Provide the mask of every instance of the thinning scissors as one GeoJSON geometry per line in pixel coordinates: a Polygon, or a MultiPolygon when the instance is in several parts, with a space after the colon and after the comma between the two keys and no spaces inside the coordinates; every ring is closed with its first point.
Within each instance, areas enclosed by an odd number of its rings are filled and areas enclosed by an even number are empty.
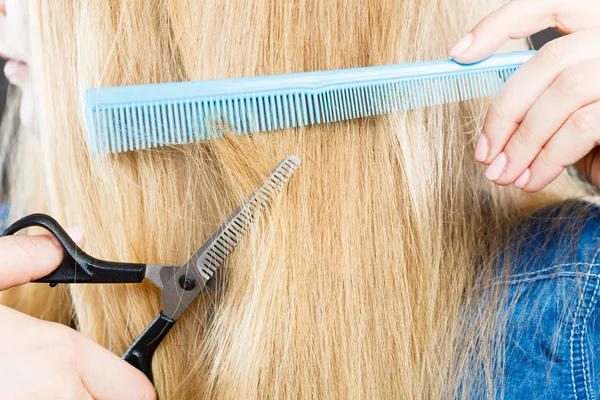
{"type": "Polygon", "coordinates": [[[162,302],[162,310],[140,335],[123,355],[123,359],[143,372],[153,382],[151,365],[154,352],[177,320],[199,294],[204,291],[208,283],[246,233],[256,214],[270,203],[274,195],[282,190],[301,163],[300,159],[294,156],[288,156],[280,162],[265,180],[210,236],[206,242],[182,266],[124,263],[103,261],[90,256],[78,247],[56,220],[46,214],[32,214],[19,220],[5,230],[1,236],[12,235],[23,229],[34,226],[42,227],[57,237],[64,250],[64,257],[62,262],[54,272],[33,282],[44,282],[54,286],[59,283],[76,284],[95,284],[140,283],[145,277],[161,290],[162,302]]]}

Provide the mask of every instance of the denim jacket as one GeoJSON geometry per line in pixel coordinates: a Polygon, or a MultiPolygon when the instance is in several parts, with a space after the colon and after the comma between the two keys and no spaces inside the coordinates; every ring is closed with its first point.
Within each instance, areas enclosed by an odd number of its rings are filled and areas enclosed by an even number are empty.
{"type": "Polygon", "coordinates": [[[600,344],[600,245],[600,207],[586,203],[564,204],[538,212],[525,222],[511,242],[520,244],[513,261],[510,275],[504,277],[502,283],[508,285],[507,326],[504,356],[503,397],[507,399],[593,399],[600,395],[600,344]]]}
{"type": "Polygon", "coordinates": [[[7,227],[6,222],[6,220],[8,217],[10,209],[10,205],[6,204],[0,204],[0,232],[1,232],[7,227]]]}

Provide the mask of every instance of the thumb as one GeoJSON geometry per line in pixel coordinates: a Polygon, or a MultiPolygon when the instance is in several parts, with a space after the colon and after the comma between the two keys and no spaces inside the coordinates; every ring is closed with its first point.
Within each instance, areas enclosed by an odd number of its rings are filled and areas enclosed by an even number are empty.
{"type": "MultiPolygon", "coordinates": [[[[23,284],[47,275],[55,269],[59,265],[63,258],[63,248],[54,236],[46,235],[14,235],[12,236],[0,237],[0,291],[15,286],[23,284]]],[[[83,246],[85,239],[83,231],[79,228],[74,227],[65,229],[68,234],[79,246],[83,246]]]]}

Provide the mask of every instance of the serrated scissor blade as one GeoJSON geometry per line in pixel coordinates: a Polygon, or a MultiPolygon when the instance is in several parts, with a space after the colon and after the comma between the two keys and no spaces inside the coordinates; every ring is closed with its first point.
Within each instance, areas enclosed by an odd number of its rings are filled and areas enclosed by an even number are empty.
{"type": "Polygon", "coordinates": [[[225,261],[246,233],[256,214],[269,204],[275,195],[282,190],[301,163],[300,158],[293,156],[288,156],[280,162],[259,187],[213,232],[209,238],[190,258],[186,263],[182,265],[164,285],[162,295],[163,313],[176,320],[188,306],[206,286],[208,280],[212,278],[217,270],[225,261]]]}

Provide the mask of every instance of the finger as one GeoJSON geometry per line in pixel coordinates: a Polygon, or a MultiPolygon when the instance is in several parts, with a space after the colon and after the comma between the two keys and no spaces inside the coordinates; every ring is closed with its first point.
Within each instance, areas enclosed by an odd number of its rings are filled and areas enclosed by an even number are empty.
{"type": "Polygon", "coordinates": [[[545,146],[533,162],[530,168],[524,172],[525,178],[520,182],[516,181],[515,186],[522,186],[524,191],[533,192],[541,190],[554,180],[565,168],[576,163],[585,156],[600,143],[600,101],[586,106],[575,112],[545,146]]]}
{"type": "Polygon", "coordinates": [[[497,184],[504,185],[512,184],[532,162],[548,141],[565,123],[574,112],[590,104],[600,100],[600,80],[597,76],[600,69],[600,57],[571,66],[562,71],[555,81],[539,98],[533,105],[516,131],[511,137],[503,150],[506,160],[504,171],[497,177],[497,172],[491,171],[495,174],[491,177],[497,184]]]}
{"type": "Polygon", "coordinates": [[[575,163],[576,168],[591,181],[592,184],[598,188],[600,188],[600,147],[596,146],[595,148],[582,159],[575,163]]]}
{"type": "MultiPolygon", "coordinates": [[[[15,286],[29,282],[47,275],[55,269],[63,259],[63,249],[54,238],[49,235],[35,235],[31,236],[23,235],[14,235],[0,238],[0,291],[15,286]]],[[[66,230],[69,235],[78,245],[82,246],[84,242],[84,235],[80,228],[67,228],[66,230]]]]}
{"type": "Polygon", "coordinates": [[[48,360],[25,354],[20,354],[12,357],[3,357],[0,366],[0,386],[3,399],[66,399],[89,400],[93,399],[74,370],[65,365],[58,365],[48,360]]]}
{"type": "Polygon", "coordinates": [[[514,73],[512,77],[503,85],[501,89],[491,102],[483,126],[482,144],[478,143],[478,151],[475,155],[477,160],[485,164],[491,163],[500,153],[525,117],[527,113],[541,95],[556,79],[561,72],[570,65],[600,57],[600,46],[595,45],[600,37],[600,30],[577,32],[549,43],[514,73]]]}
{"type": "Polygon", "coordinates": [[[115,399],[150,400],[155,399],[155,392],[153,386],[143,373],[101,346],[83,337],[83,348],[75,359],[75,365],[85,386],[94,399],[115,399]]]}
{"type": "Polygon", "coordinates": [[[6,339],[11,338],[0,343],[9,342],[15,344],[17,349],[32,349],[37,350],[41,360],[52,360],[58,365],[65,365],[77,373],[80,382],[84,384],[87,391],[96,399],[137,399],[152,400],[154,396],[154,388],[144,374],[111,352],[67,326],[45,321],[40,321],[10,309],[4,310],[0,307],[0,316],[18,328],[7,327],[0,331],[6,339]],[[21,328],[23,339],[15,337],[15,331],[21,328]],[[22,329],[28,326],[35,327],[28,329],[22,329]]]}
{"type": "Polygon", "coordinates": [[[556,28],[564,33],[571,33],[600,27],[600,3],[596,0],[513,0],[489,15],[477,24],[474,29],[457,43],[450,52],[450,56],[460,63],[473,63],[489,56],[508,40],[525,38],[546,28],[556,28]]]}

